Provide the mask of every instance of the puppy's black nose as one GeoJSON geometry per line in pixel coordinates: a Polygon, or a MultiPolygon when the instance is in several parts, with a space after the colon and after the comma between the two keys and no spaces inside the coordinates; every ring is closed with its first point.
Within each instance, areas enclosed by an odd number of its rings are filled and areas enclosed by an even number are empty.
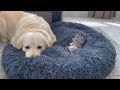
{"type": "Polygon", "coordinates": [[[26,49],[30,49],[30,47],[28,46],[26,46],[26,49]]]}

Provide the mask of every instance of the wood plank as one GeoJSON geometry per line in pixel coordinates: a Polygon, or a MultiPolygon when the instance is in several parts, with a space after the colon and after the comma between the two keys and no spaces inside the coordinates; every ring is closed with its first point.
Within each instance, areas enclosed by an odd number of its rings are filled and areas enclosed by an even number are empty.
{"type": "Polygon", "coordinates": [[[101,18],[102,19],[104,12],[105,11],[95,11],[95,13],[94,17],[97,18],[101,18]]]}
{"type": "Polygon", "coordinates": [[[116,17],[116,11],[113,11],[113,17],[116,17]]]}
{"type": "Polygon", "coordinates": [[[111,17],[110,18],[111,12],[112,11],[105,11],[103,17],[103,19],[110,19],[111,17]]]}
{"type": "Polygon", "coordinates": [[[95,12],[96,11],[88,11],[88,17],[93,17],[95,12]]]}
{"type": "Polygon", "coordinates": [[[115,11],[111,11],[110,18],[113,17],[114,17],[114,15],[115,11]]]}

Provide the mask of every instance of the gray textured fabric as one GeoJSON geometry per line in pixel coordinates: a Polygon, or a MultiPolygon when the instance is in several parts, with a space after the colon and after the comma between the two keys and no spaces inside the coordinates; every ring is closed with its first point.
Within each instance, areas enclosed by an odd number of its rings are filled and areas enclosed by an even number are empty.
{"type": "Polygon", "coordinates": [[[116,52],[114,47],[107,38],[102,35],[101,33],[97,32],[91,28],[81,24],[64,22],[56,22],[51,25],[53,31],[57,37],[57,41],[54,45],[54,46],[44,51],[41,57],[37,57],[27,58],[24,56],[24,52],[22,50],[18,50],[10,45],[7,45],[3,51],[2,58],[2,62],[4,70],[8,78],[13,79],[103,79],[107,77],[113,69],[113,68],[115,64],[116,52]],[[75,54],[72,54],[67,51],[66,51],[65,47],[68,46],[72,39],[75,35],[75,33],[81,34],[84,37],[85,41],[84,46],[78,50],[75,54]]]}

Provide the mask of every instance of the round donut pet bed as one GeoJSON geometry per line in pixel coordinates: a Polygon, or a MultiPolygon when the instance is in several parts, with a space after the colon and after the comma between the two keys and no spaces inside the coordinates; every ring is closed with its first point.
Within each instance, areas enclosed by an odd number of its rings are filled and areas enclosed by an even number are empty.
{"type": "Polygon", "coordinates": [[[110,74],[113,69],[115,64],[116,52],[114,47],[108,39],[100,33],[89,27],[81,24],[68,22],[64,22],[60,21],[61,22],[56,22],[51,24],[51,27],[53,31],[57,38],[57,42],[50,48],[46,49],[42,54],[41,56],[26,58],[24,52],[13,47],[11,45],[7,45],[4,49],[2,55],[2,64],[5,72],[8,78],[13,79],[103,79],[105,78],[110,74]],[[71,53],[66,50],[65,47],[68,46],[72,39],[73,38],[75,37],[75,33],[82,35],[84,39],[84,43],[83,47],[78,49],[75,53],[71,53]]]}

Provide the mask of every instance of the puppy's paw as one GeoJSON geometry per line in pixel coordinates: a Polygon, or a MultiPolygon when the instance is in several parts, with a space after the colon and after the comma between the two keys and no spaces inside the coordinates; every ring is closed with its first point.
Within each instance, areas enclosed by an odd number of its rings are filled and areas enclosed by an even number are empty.
{"type": "Polygon", "coordinates": [[[78,49],[78,47],[76,46],[68,46],[68,49],[70,53],[75,53],[78,49]]]}
{"type": "Polygon", "coordinates": [[[36,54],[38,55],[34,55],[34,57],[38,57],[42,55],[40,54],[36,54]]]}

